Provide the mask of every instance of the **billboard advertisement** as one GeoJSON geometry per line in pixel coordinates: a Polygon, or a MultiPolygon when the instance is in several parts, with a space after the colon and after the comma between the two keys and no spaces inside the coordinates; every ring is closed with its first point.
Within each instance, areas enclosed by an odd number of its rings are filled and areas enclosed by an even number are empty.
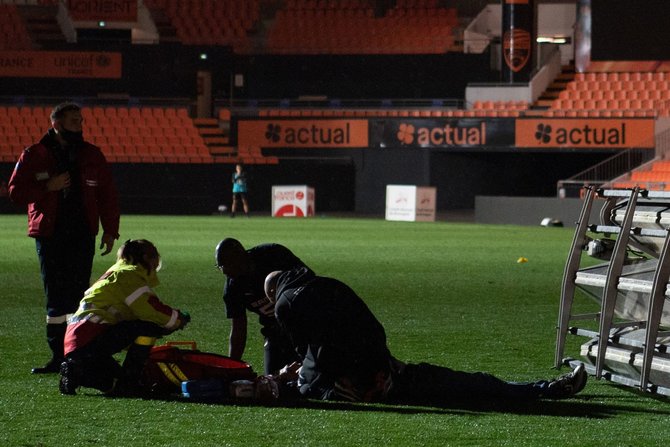
{"type": "Polygon", "coordinates": [[[122,72],[122,54],[118,52],[72,52],[50,51],[0,51],[0,77],[72,78],[101,78],[120,79],[122,72]]]}
{"type": "Polygon", "coordinates": [[[119,22],[136,22],[138,18],[138,0],[68,0],[67,5],[70,16],[74,21],[96,21],[119,22]]]}
{"type": "Polygon", "coordinates": [[[654,130],[656,122],[652,119],[594,119],[580,118],[578,119],[520,119],[516,121],[515,138],[515,146],[521,148],[553,148],[608,149],[615,148],[624,149],[632,147],[655,148],[654,130]]]}
{"type": "Polygon", "coordinates": [[[482,151],[493,150],[529,150],[533,149],[576,150],[619,150],[631,148],[655,148],[655,118],[588,118],[523,117],[515,118],[471,117],[417,118],[380,117],[368,119],[317,119],[241,120],[237,122],[237,145],[265,148],[338,149],[361,148],[391,148],[482,151]]]}
{"type": "Polygon", "coordinates": [[[304,185],[272,186],[272,217],[305,217],[314,216],[315,212],[315,195],[314,188],[304,185]]]}
{"type": "Polygon", "coordinates": [[[280,119],[276,120],[240,120],[237,124],[238,145],[245,146],[252,146],[266,148],[278,147],[301,148],[365,148],[369,146],[368,133],[368,121],[359,119],[306,120],[302,119],[280,119]]]}
{"type": "Polygon", "coordinates": [[[432,187],[420,187],[413,185],[387,185],[386,190],[386,196],[385,219],[391,221],[435,221],[436,197],[436,188],[432,187]]]}
{"type": "Polygon", "coordinates": [[[373,123],[371,133],[372,145],[378,147],[439,148],[481,148],[485,146],[510,146],[514,144],[514,119],[463,118],[430,119],[388,119],[373,123]]]}

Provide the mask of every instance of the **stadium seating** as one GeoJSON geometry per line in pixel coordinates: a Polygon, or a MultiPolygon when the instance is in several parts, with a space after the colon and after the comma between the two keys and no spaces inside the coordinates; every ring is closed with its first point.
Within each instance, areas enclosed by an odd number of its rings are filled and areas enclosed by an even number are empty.
{"type": "MultiPolygon", "coordinates": [[[[187,45],[230,46],[234,52],[244,54],[259,50],[266,53],[287,54],[438,54],[460,50],[455,41],[459,20],[456,8],[442,6],[443,2],[436,0],[399,0],[380,15],[368,0],[295,0],[283,2],[280,8],[261,18],[261,0],[238,2],[231,0],[145,0],[144,3],[150,11],[159,32],[161,42],[173,39],[187,45]],[[161,25],[167,23],[171,36],[161,25]]],[[[58,0],[17,0],[0,3],[0,50],[20,50],[33,48],[34,44],[19,11],[20,5],[52,7],[58,5],[58,0]]]]}
{"type": "Polygon", "coordinates": [[[260,19],[260,13],[259,0],[249,0],[242,2],[236,2],[232,0],[185,0],[181,1],[161,0],[145,0],[145,4],[151,9],[159,9],[165,14],[175,29],[178,40],[186,45],[208,45],[231,46],[235,52],[248,52],[252,45],[248,34],[252,32],[260,19]]]}
{"type": "Polygon", "coordinates": [[[282,107],[262,108],[258,109],[258,117],[308,117],[312,118],[337,117],[410,117],[416,118],[441,117],[513,117],[521,116],[530,105],[525,101],[476,101],[470,109],[444,108],[427,107],[407,109],[403,108],[323,108],[319,107],[309,108],[290,108],[282,107]]]}
{"type": "MultiPolygon", "coordinates": [[[[249,164],[260,163],[278,163],[275,157],[263,157],[259,149],[249,148],[238,149],[228,145],[228,139],[221,136],[217,119],[201,120],[190,118],[185,108],[165,107],[135,107],[95,106],[82,109],[84,120],[83,129],[87,140],[101,148],[110,162],[136,163],[235,163],[242,161],[249,164]]],[[[50,107],[36,106],[0,106],[0,162],[15,162],[24,148],[38,141],[50,124],[49,117],[50,107]]]]}
{"type": "Polygon", "coordinates": [[[370,2],[359,0],[348,0],[338,1],[287,1],[284,8],[277,11],[274,22],[269,29],[266,50],[272,53],[285,54],[438,54],[453,50],[455,41],[454,29],[458,23],[456,9],[438,7],[438,0],[400,0],[382,16],[376,16],[370,2]]]}
{"type": "Polygon", "coordinates": [[[509,116],[513,117],[520,116],[523,112],[529,108],[529,103],[526,101],[475,101],[472,106],[472,109],[476,112],[476,116],[501,117],[505,117],[509,116]]]}
{"type": "Polygon", "coordinates": [[[638,186],[641,188],[654,191],[670,191],[670,161],[662,159],[653,161],[649,166],[644,166],[631,172],[625,179],[618,180],[611,185],[615,188],[631,188],[638,186]]]}
{"type": "Polygon", "coordinates": [[[547,116],[602,116],[651,117],[658,116],[665,117],[670,116],[670,75],[664,72],[600,73],[577,73],[574,80],[568,83],[566,89],[562,91],[546,113],[547,116]]]}
{"type": "Polygon", "coordinates": [[[32,49],[32,45],[31,40],[25,25],[21,17],[15,4],[8,4],[0,3],[0,50],[28,50],[32,49]]]}

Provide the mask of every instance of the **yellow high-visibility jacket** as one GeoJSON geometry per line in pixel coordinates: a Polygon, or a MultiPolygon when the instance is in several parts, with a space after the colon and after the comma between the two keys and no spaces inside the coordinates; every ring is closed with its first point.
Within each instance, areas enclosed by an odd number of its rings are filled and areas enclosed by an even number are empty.
{"type": "Polygon", "coordinates": [[[77,311],[69,321],[65,339],[65,354],[85,345],[110,327],[122,321],[141,320],[152,322],[165,328],[167,333],[180,328],[182,324],[182,315],[179,311],[163,303],[152,289],[160,284],[155,271],[150,273],[141,265],[131,265],[120,259],[98,280],[86,291],[77,311]]]}

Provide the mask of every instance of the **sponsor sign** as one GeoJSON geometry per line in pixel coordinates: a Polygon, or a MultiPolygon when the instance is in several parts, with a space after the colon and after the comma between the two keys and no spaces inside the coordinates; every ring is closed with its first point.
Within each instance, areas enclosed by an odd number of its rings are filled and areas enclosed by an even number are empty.
{"type": "Polygon", "coordinates": [[[371,143],[377,147],[437,148],[473,148],[484,149],[484,146],[512,146],[514,142],[514,119],[483,119],[471,118],[461,119],[455,118],[453,119],[396,119],[377,122],[372,132],[371,143]]]}
{"type": "Polygon", "coordinates": [[[0,77],[72,78],[103,78],[120,79],[122,72],[122,54],[115,52],[69,52],[47,51],[0,51],[0,77]]]}
{"type": "Polygon", "coordinates": [[[432,187],[419,187],[412,185],[387,185],[386,192],[386,198],[385,219],[392,221],[435,221],[436,196],[436,188],[432,187]]]}
{"type": "Polygon", "coordinates": [[[68,0],[67,5],[70,16],[75,21],[95,21],[118,22],[136,22],[138,15],[138,0],[68,0]]]}
{"type": "Polygon", "coordinates": [[[359,119],[321,120],[283,120],[240,120],[237,127],[238,145],[247,146],[254,146],[268,148],[276,147],[291,148],[365,148],[369,147],[368,128],[368,121],[359,119]]]}
{"type": "Polygon", "coordinates": [[[268,148],[380,148],[488,150],[498,148],[601,149],[605,150],[622,149],[633,147],[654,148],[655,119],[647,118],[500,118],[481,117],[453,118],[409,118],[365,119],[318,119],[242,120],[237,122],[238,145],[268,148]]]}
{"type": "Polygon", "coordinates": [[[654,119],[581,119],[516,119],[516,140],[515,145],[520,148],[567,148],[604,149],[637,147],[644,148],[655,148],[654,119]]]}
{"type": "Polygon", "coordinates": [[[314,204],[315,200],[315,195],[314,188],[304,185],[292,185],[288,186],[272,186],[272,217],[303,217],[314,216],[315,210],[314,204]]]}

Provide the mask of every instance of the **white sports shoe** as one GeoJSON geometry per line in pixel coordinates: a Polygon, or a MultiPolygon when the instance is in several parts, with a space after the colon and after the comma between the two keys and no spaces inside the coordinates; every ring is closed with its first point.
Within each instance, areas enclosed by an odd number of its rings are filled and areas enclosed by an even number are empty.
{"type": "Polygon", "coordinates": [[[580,363],[572,372],[565,374],[550,382],[547,391],[546,397],[556,399],[568,398],[578,393],[583,390],[586,384],[588,376],[584,364],[580,363]]]}

